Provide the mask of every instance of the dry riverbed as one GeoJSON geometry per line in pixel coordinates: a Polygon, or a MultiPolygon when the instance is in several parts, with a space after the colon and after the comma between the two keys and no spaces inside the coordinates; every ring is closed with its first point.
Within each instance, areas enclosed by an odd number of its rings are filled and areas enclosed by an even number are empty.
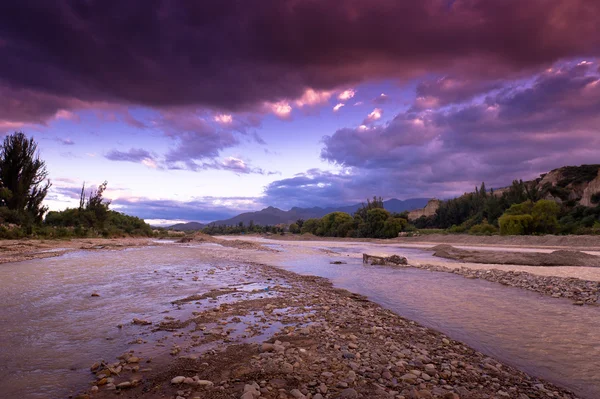
{"type": "MultiPolygon", "coordinates": [[[[298,398],[483,398],[576,398],[573,394],[527,375],[473,350],[435,331],[425,328],[348,291],[333,288],[327,280],[317,277],[303,276],[277,268],[259,264],[241,263],[237,265],[216,266],[206,273],[218,273],[223,269],[239,273],[241,281],[252,278],[253,284],[229,287],[177,300],[163,321],[150,324],[136,319],[141,335],[119,359],[100,359],[90,368],[91,389],[77,398],[111,398],[116,395],[126,398],[298,398]]],[[[191,273],[186,278],[201,279],[202,275],[191,273]]]]}

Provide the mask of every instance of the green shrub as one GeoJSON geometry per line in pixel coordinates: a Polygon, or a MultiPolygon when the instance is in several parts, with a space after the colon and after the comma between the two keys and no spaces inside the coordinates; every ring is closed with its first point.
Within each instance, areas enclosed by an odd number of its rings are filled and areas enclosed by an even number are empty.
{"type": "Polygon", "coordinates": [[[490,224],[485,220],[480,224],[479,224],[472,226],[469,230],[469,234],[474,235],[490,235],[497,234],[498,232],[498,228],[490,224]]]}
{"type": "Polygon", "coordinates": [[[462,224],[458,226],[456,225],[452,225],[449,229],[448,227],[447,232],[452,234],[463,233],[467,231],[467,228],[462,224]]]}
{"type": "Polygon", "coordinates": [[[530,215],[509,215],[505,214],[499,218],[500,234],[505,235],[520,235],[531,234],[532,230],[533,222],[533,217],[530,215]]]}

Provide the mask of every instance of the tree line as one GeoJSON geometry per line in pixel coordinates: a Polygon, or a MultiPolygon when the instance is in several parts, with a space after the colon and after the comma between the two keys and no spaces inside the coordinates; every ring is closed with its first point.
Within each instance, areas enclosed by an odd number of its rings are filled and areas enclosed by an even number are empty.
{"type": "Polygon", "coordinates": [[[33,138],[27,138],[23,132],[16,132],[5,137],[0,149],[0,238],[20,238],[31,236],[60,238],[73,236],[80,237],[139,235],[148,236],[152,235],[152,228],[141,219],[123,214],[109,209],[110,202],[102,196],[108,183],[104,182],[96,189],[91,189],[87,194],[83,184],[78,208],[68,208],[62,211],[49,211],[43,202],[51,186],[49,175],[45,162],[39,158],[38,146],[33,138]]]}

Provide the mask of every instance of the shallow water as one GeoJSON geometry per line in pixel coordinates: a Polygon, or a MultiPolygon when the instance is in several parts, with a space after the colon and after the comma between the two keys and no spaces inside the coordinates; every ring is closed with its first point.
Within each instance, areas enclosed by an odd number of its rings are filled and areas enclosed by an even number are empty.
{"type": "Polygon", "coordinates": [[[74,390],[85,388],[90,379],[89,366],[100,359],[111,361],[130,347],[127,343],[139,335],[140,327],[130,324],[134,317],[155,321],[163,320],[162,312],[173,308],[170,302],[176,299],[239,282],[239,277],[217,273],[192,282],[188,274],[205,272],[212,267],[197,260],[197,251],[189,248],[162,246],[154,248],[143,248],[118,251],[78,252],[59,257],[0,265],[0,376],[0,398],[64,398],[74,390]],[[90,297],[95,291],[100,297],[90,297]]]}
{"type": "MultiPolygon", "coordinates": [[[[78,252],[59,257],[0,265],[0,376],[0,398],[62,398],[85,387],[90,377],[88,367],[100,359],[112,360],[129,347],[128,342],[139,336],[139,327],[130,324],[133,317],[143,318],[154,322],[162,320],[164,311],[172,309],[171,300],[241,282],[244,278],[229,272],[206,274],[212,266],[199,260],[200,246],[188,247],[161,245],[153,248],[140,248],[120,251],[78,252]],[[202,276],[198,281],[192,281],[190,275],[202,276]],[[96,291],[101,297],[90,297],[96,291]]],[[[483,352],[530,373],[567,387],[590,399],[600,398],[600,307],[576,307],[566,300],[551,298],[523,290],[479,280],[469,280],[454,274],[363,265],[357,256],[366,249],[371,253],[393,253],[392,249],[367,243],[345,247],[330,243],[310,243],[300,251],[285,243],[278,244],[279,253],[234,251],[239,256],[277,265],[297,272],[330,278],[335,285],[364,295],[401,315],[438,330],[483,352]],[[331,265],[330,260],[340,260],[342,255],[349,264],[331,265]],[[340,253],[335,256],[324,254],[323,249],[340,253]]],[[[431,252],[407,248],[403,253],[411,259],[426,262],[432,259],[431,252]]],[[[257,288],[248,284],[247,290],[257,288]]]]}
{"type": "MultiPolygon", "coordinates": [[[[347,257],[347,264],[337,265],[329,264],[333,257],[325,255],[315,255],[307,258],[304,254],[301,258],[280,260],[279,265],[287,269],[303,274],[318,275],[329,279],[337,286],[363,295],[400,315],[442,332],[453,338],[519,369],[571,389],[583,397],[595,399],[600,397],[600,307],[577,307],[567,300],[552,298],[528,291],[481,280],[470,280],[454,274],[433,272],[418,269],[363,265],[361,260],[354,257],[347,257]]],[[[430,252],[411,250],[402,254],[425,261],[431,256],[430,252]]]]}

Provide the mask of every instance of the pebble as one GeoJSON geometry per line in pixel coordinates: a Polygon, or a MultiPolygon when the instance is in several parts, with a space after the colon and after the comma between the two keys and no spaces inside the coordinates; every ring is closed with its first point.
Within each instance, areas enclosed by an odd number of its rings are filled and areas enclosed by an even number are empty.
{"type": "Polygon", "coordinates": [[[342,399],[349,399],[358,398],[358,394],[356,390],[352,388],[347,388],[342,391],[338,397],[338,398],[342,399]]]}
{"type": "Polygon", "coordinates": [[[174,377],[171,381],[171,384],[182,384],[185,380],[186,377],[182,376],[176,376],[178,377],[174,377]]]}

